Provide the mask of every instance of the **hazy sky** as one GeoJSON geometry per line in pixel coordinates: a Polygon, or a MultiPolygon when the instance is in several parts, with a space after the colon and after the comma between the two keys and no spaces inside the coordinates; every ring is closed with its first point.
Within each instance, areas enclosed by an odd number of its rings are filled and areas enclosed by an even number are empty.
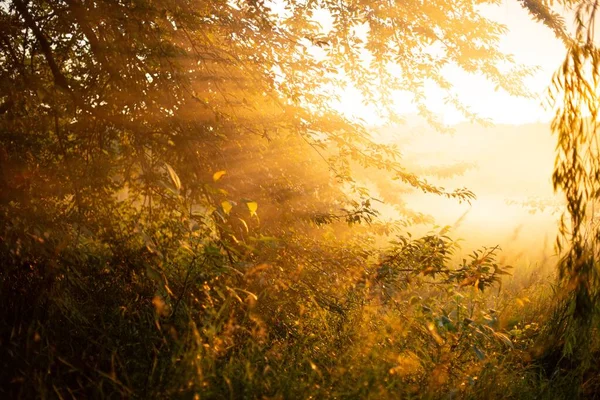
{"type": "MultiPolygon", "coordinates": [[[[471,75],[451,67],[446,68],[443,73],[454,83],[463,102],[482,117],[488,118],[497,123],[517,124],[550,120],[550,115],[541,105],[544,92],[550,82],[553,72],[557,69],[565,54],[565,50],[562,44],[549,29],[540,23],[534,22],[528,14],[519,4],[517,0],[505,0],[499,5],[488,5],[483,8],[484,15],[507,26],[510,32],[501,40],[501,50],[513,54],[516,62],[530,66],[539,66],[540,70],[526,82],[531,91],[539,94],[540,98],[535,100],[511,97],[507,93],[494,91],[494,85],[480,76],[471,75]]],[[[432,87],[428,94],[428,104],[430,109],[441,115],[447,124],[454,124],[464,120],[461,114],[452,107],[443,104],[444,94],[432,87]]],[[[362,104],[359,94],[350,91],[338,107],[345,112],[363,118],[367,121],[377,121],[375,114],[362,104]]],[[[399,111],[408,114],[417,112],[406,95],[398,94],[397,99],[399,111]]]]}
{"type": "MultiPolygon", "coordinates": [[[[470,205],[418,192],[400,195],[411,209],[434,216],[439,225],[452,225],[461,218],[461,223],[453,232],[453,236],[466,239],[465,250],[475,247],[501,245],[509,259],[539,260],[542,253],[547,255],[553,252],[552,245],[556,236],[558,212],[547,209],[531,214],[530,209],[515,204],[540,200],[560,205],[561,195],[554,195],[551,182],[554,159],[555,140],[550,131],[551,112],[543,109],[542,102],[554,72],[560,65],[566,53],[564,46],[545,25],[533,21],[517,0],[504,0],[500,5],[486,6],[483,11],[486,16],[507,26],[509,31],[500,42],[501,50],[514,55],[515,62],[529,66],[538,66],[540,70],[526,81],[529,89],[539,95],[538,99],[521,99],[494,90],[494,84],[486,81],[483,77],[470,75],[455,68],[448,68],[443,72],[454,84],[461,100],[480,116],[492,120],[497,126],[488,128],[466,124],[457,125],[455,135],[443,135],[421,126],[411,128],[410,123],[393,128],[376,129],[380,137],[399,144],[406,164],[413,170],[425,165],[451,165],[455,163],[471,163],[475,166],[462,175],[448,180],[432,181],[447,188],[467,187],[475,192],[477,199],[470,205]]],[[[441,115],[447,124],[453,125],[464,121],[464,117],[451,107],[443,104],[444,94],[433,88],[428,94],[428,105],[431,110],[441,115]]],[[[360,94],[350,91],[338,106],[343,111],[377,125],[376,115],[362,104],[360,94]]],[[[398,95],[399,113],[414,114],[417,110],[411,106],[409,96],[398,95]]],[[[399,214],[389,202],[382,209],[384,216],[393,219],[399,214]]],[[[379,188],[380,192],[394,190],[379,188]]]]}
{"type": "MultiPolygon", "coordinates": [[[[560,201],[561,196],[553,194],[551,176],[553,168],[555,140],[550,132],[549,123],[552,114],[542,107],[541,102],[553,74],[563,60],[566,51],[563,45],[547,27],[534,21],[516,0],[505,0],[500,6],[486,6],[485,14],[508,27],[509,31],[501,43],[501,49],[514,55],[518,63],[540,67],[539,72],[527,81],[529,88],[540,95],[539,100],[519,99],[494,90],[494,85],[482,78],[453,70],[445,71],[459,89],[462,100],[483,117],[490,118],[498,126],[486,128],[469,125],[457,125],[455,135],[439,135],[421,130],[419,134],[402,146],[407,162],[425,164],[464,162],[474,163],[476,167],[453,179],[439,183],[449,188],[465,186],[474,191],[478,197],[470,206],[434,196],[417,193],[403,197],[413,209],[432,214],[440,225],[452,224],[467,212],[463,221],[453,235],[467,239],[466,247],[501,244],[510,259],[521,253],[526,259],[538,259],[540,253],[551,254],[559,213],[552,213],[551,209],[530,214],[528,209],[509,203],[538,199],[554,202],[560,201]]],[[[464,119],[459,113],[442,104],[442,95],[432,91],[430,99],[431,108],[443,115],[446,123],[454,124],[464,119]]],[[[390,130],[390,138],[399,138],[403,135],[390,130]]]]}
{"type": "MultiPolygon", "coordinates": [[[[553,73],[559,66],[566,52],[563,45],[546,26],[534,21],[516,0],[504,0],[500,6],[488,6],[485,15],[494,20],[506,25],[509,31],[501,43],[501,49],[508,53],[514,54],[517,62],[529,65],[535,65],[540,67],[538,73],[527,81],[529,88],[542,96],[549,84],[553,73]]],[[[504,93],[495,92],[491,83],[485,83],[483,79],[471,78],[473,84],[464,84],[463,98],[484,116],[488,116],[497,123],[523,123],[550,120],[549,113],[544,111],[540,104],[542,100],[535,100],[517,99],[504,93]]]]}
{"type": "MultiPolygon", "coordinates": [[[[553,253],[553,245],[557,232],[557,222],[561,209],[561,196],[553,193],[551,178],[553,169],[555,140],[547,123],[535,123],[519,125],[498,124],[492,127],[484,127],[465,123],[457,125],[455,135],[439,133],[422,125],[414,125],[412,129],[407,129],[404,125],[393,128],[386,128],[384,133],[395,138],[403,154],[403,163],[410,170],[418,173],[432,183],[449,189],[467,187],[475,193],[477,198],[468,204],[415,190],[409,193],[402,192],[398,184],[374,173],[369,179],[375,183],[372,194],[387,201],[380,209],[384,219],[396,220],[402,214],[394,205],[395,201],[405,202],[408,209],[434,216],[437,226],[456,225],[457,221],[462,221],[451,232],[451,237],[465,239],[463,249],[468,253],[476,247],[500,245],[504,251],[503,255],[512,262],[518,258],[525,262],[541,259],[553,253]],[[426,174],[429,166],[449,167],[457,163],[466,163],[472,166],[462,174],[449,178],[441,178],[426,174]]],[[[415,234],[424,234],[432,229],[430,225],[410,227],[410,231],[415,234]]]]}

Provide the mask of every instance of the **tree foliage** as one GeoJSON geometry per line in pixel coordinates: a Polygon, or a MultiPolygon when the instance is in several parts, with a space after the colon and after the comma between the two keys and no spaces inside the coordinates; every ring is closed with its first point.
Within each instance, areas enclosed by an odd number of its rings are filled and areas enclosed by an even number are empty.
{"type": "Polygon", "coordinates": [[[567,49],[564,61],[554,75],[548,93],[548,104],[556,112],[551,127],[557,138],[556,158],[553,178],[554,189],[564,194],[567,208],[561,219],[557,247],[562,256],[559,266],[559,278],[561,283],[560,304],[555,323],[556,334],[563,346],[563,352],[568,355],[575,355],[589,362],[590,334],[598,317],[598,308],[600,304],[600,282],[597,247],[600,237],[595,209],[600,195],[600,154],[598,146],[600,55],[594,31],[599,1],[564,1],[558,2],[574,14],[574,34],[569,35],[562,19],[549,8],[553,2],[523,1],[523,5],[538,19],[554,30],[557,36],[563,40],[567,49]]]}
{"type": "MultiPolygon", "coordinates": [[[[429,81],[446,91],[449,102],[473,117],[456,99],[455,90],[440,71],[453,63],[468,72],[480,73],[511,94],[526,95],[520,82],[531,70],[512,65],[512,58],[498,51],[497,43],[505,28],[478,15],[478,1],[461,0],[426,2],[235,1],[63,0],[33,1],[0,1],[0,238],[2,321],[0,332],[1,391],[12,397],[172,397],[204,393],[207,397],[293,395],[269,370],[300,383],[297,390],[312,390],[326,359],[341,344],[348,344],[347,360],[364,360],[349,344],[362,332],[352,331],[348,325],[387,291],[378,288],[393,269],[397,281],[415,279],[434,284],[464,292],[487,289],[505,271],[495,263],[493,252],[478,253],[457,268],[450,268],[443,236],[399,243],[382,256],[375,243],[375,232],[362,225],[349,232],[342,223],[376,222],[369,194],[356,180],[352,169],[369,167],[426,192],[467,201],[475,196],[468,189],[445,190],[404,169],[398,149],[373,141],[364,125],[344,117],[331,106],[343,87],[353,85],[385,114],[393,114],[392,91],[410,91],[421,113],[434,124],[439,123],[427,109],[424,88],[429,81]],[[325,31],[315,17],[321,12],[330,16],[332,29],[325,31]],[[285,362],[310,367],[295,379],[285,362]]],[[[506,339],[483,320],[484,303],[471,301],[469,323],[459,316],[421,314],[414,330],[429,348],[479,360],[485,346],[493,348],[506,339]],[[421,329],[426,320],[452,332],[446,335],[433,328],[421,329]],[[476,352],[469,341],[470,330],[478,329],[476,352]]],[[[430,385],[424,377],[436,368],[447,369],[446,360],[433,355],[421,372],[421,385],[430,385]]],[[[396,310],[393,318],[400,318],[417,303],[396,310]]],[[[375,314],[367,324],[381,328],[375,314]]],[[[438,379],[431,386],[448,384],[446,379],[438,379]]]]}

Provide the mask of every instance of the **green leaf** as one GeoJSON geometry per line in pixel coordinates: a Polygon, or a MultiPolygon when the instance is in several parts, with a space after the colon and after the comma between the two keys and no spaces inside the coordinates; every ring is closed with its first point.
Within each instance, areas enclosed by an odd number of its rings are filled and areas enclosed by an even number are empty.
{"type": "Polygon", "coordinates": [[[479,348],[478,346],[474,345],[472,347],[476,355],[479,360],[483,360],[486,358],[486,354],[480,349],[479,348]]]}
{"type": "Polygon", "coordinates": [[[181,242],[180,240],[181,249],[185,250],[187,252],[192,255],[195,255],[195,253],[194,251],[188,243],[182,240],[181,242]]]}
{"type": "Polygon", "coordinates": [[[156,269],[148,265],[146,265],[146,276],[152,280],[156,282],[163,282],[163,278],[161,273],[156,269]]]}

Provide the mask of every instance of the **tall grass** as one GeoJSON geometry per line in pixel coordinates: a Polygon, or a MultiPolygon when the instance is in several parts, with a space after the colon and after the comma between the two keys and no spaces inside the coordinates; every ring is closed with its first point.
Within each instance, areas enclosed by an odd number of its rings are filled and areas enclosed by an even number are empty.
{"type": "MultiPolygon", "coordinates": [[[[248,259],[244,265],[230,263],[226,254],[204,236],[202,245],[193,251],[171,250],[169,262],[160,261],[136,235],[107,246],[87,238],[63,249],[59,255],[28,264],[9,247],[3,246],[5,267],[2,271],[1,382],[0,391],[5,398],[452,398],[562,398],[589,397],[598,393],[598,368],[594,364],[583,367],[552,359],[556,353],[546,340],[555,300],[552,283],[540,265],[518,265],[501,281],[472,281],[472,271],[496,271],[496,253],[480,252],[459,266],[451,258],[454,243],[444,236],[430,235],[423,238],[401,238],[385,249],[367,249],[359,237],[343,246],[316,247],[316,251],[288,253],[292,245],[280,244],[270,259],[248,259]]],[[[592,352],[598,350],[597,337],[593,338],[592,352]]]]}

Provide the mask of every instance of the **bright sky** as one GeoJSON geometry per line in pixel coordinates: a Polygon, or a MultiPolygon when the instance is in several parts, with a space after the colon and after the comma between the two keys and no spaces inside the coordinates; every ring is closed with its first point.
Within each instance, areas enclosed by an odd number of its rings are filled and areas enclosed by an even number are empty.
{"type": "MultiPolygon", "coordinates": [[[[526,81],[529,89],[539,95],[538,100],[517,98],[494,90],[494,85],[480,76],[469,75],[455,68],[446,68],[444,73],[455,85],[463,102],[483,118],[489,118],[495,123],[518,124],[547,121],[551,119],[550,113],[544,109],[541,103],[554,71],[558,68],[565,54],[565,50],[562,44],[547,27],[531,19],[526,10],[521,7],[517,0],[504,0],[500,6],[486,6],[484,13],[487,17],[508,26],[509,32],[501,42],[501,48],[504,52],[513,54],[516,62],[530,66],[539,66],[540,70],[526,81]]],[[[441,115],[445,123],[452,124],[464,121],[464,117],[451,106],[445,105],[443,101],[444,94],[432,87],[428,94],[428,104],[431,110],[441,115]]],[[[371,121],[376,121],[374,112],[363,105],[358,94],[350,90],[338,107],[346,113],[371,121]]],[[[416,113],[415,107],[410,104],[410,98],[399,92],[396,99],[402,114],[416,113]]]]}
{"type": "MultiPolygon", "coordinates": [[[[443,72],[444,76],[453,83],[461,101],[482,118],[489,119],[497,125],[489,128],[466,124],[458,127],[457,135],[443,135],[419,126],[417,135],[402,127],[377,128],[385,122],[379,119],[375,110],[365,106],[359,91],[347,90],[342,94],[340,103],[333,106],[349,116],[363,119],[389,140],[395,142],[406,139],[402,146],[405,162],[416,165],[451,165],[457,162],[466,162],[476,166],[460,176],[441,182],[446,187],[469,187],[479,198],[470,205],[418,192],[398,195],[397,190],[386,178],[378,182],[376,177],[367,183],[381,185],[375,192],[390,198],[381,206],[382,218],[396,218],[400,212],[394,207],[395,196],[400,196],[412,210],[434,216],[436,223],[454,225],[456,221],[462,221],[452,234],[467,240],[466,249],[476,246],[501,244],[513,258],[550,252],[545,243],[552,242],[556,234],[556,217],[549,209],[529,215],[529,209],[506,202],[514,200],[517,204],[534,199],[556,201],[550,179],[553,168],[555,142],[547,123],[551,120],[551,112],[544,110],[542,103],[553,74],[564,58],[566,50],[550,29],[538,22],[534,22],[528,12],[521,7],[518,0],[504,0],[498,5],[485,7],[482,12],[489,18],[508,27],[508,32],[500,41],[500,50],[513,56],[516,63],[539,68],[536,74],[525,81],[528,89],[538,95],[537,99],[516,98],[494,88],[494,84],[482,77],[467,74],[454,67],[447,67],[443,72]],[[543,124],[526,125],[539,122],[543,124]]],[[[444,103],[445,94],[432,85],[428,91],[427,106],[440,116],[446,124],[453,125],[466,120],[460,112],[444,103]]],[[[397,93],[396,100],[399,114],[416,114],[409,95],[397,93]]],[[[326,32],[330,25],[329,16],[325,14],[315,16],[326,32]]],[[[320,48],[307,46],[319,58],[320,48]]],[[[286,10],[274,8],[275,12],[284,15],[286,10]]],[[[281,5],[277,0],[272,0],[274,6],[281,5]]]]}

